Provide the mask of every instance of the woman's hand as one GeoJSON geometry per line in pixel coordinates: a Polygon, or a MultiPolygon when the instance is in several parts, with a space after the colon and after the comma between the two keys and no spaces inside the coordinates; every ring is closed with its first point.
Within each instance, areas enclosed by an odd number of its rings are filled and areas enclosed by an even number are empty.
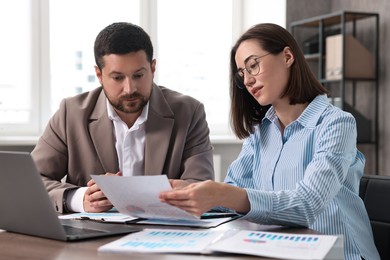
{"type": "Polygon", "coordinates": [[[183,189],[185,187],[191,184],[191,183],[184,180],[170,179],[169,180],[170,184],[173,190],[183,189]]]}
{"type": "Polygon", "coordinates": [[[185,186],[180,189],[175,189],[171,191],[161,192],[159,196],[161,202],[164,202],[184,210],[194,215],[199,216],[211,209],[217,206],[229,208],[241,213],[247,213],[250,209],[250,203],[245,189],[240,188],[227,184],[208,180],[202,182],[192,183],[185,186]]]}
{"type": "Polygon", "coordinates": [[[182,209],[194,215],[199,216],[210,209],[219,204],[219,198],[223,195],[219,193],[221,184],[213,181],[206,181],[188,184],[190,183],[186,182],[187,185],[183,185],[182,180],[181,182],[177,182],[172,186],[175,190],[160,193],[159,197],[161,201],[177,207],[182,209]]]}

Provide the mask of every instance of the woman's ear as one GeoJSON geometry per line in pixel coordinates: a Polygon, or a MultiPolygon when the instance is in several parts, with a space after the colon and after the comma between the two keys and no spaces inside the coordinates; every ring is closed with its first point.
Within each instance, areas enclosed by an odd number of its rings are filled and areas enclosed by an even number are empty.
{"type": "Polygon", "coordinates": [[[291,50],[291,48],[287,46],[287,47],[284,48],[283,51],[285,62],[285,64],[289,67],[293,64],[295,60],[294,55],[291,50]]]}

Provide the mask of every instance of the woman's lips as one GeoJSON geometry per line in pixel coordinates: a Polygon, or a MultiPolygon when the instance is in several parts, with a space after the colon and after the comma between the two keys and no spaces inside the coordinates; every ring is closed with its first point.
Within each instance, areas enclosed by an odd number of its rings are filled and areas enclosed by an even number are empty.
{"type": "Polygon", "coordinates": [[[260,92],[260,90],[264,87],[254,87],[251,89],[251,93],[253,96],[257,96],[260,92]]]}

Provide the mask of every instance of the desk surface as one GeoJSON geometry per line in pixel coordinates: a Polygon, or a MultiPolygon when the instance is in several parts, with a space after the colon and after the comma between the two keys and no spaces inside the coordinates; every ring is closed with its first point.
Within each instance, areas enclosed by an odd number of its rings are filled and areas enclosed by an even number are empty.
{"type": "MultiPolygon", "coordinates": [[[[116,236],[105,238],[86,240],[78,242],[64,242],[24,235],[6,232],[0,232],[0,259],[54,259],[58,260],[81,259],[129,259],[129,254],[120,254],[98,253],[97,248],[105,244],[120,238],[122,236],[116,236]]],[[[312,234],[319,234],[309,229],[298,229],[284,228],[276,226],[269,226],[259,225],[240,220],[236,220],[222,225],[216,228],[217,230],[236,229],[278,232],[312,234]]],[[[211,260],[216,259],[221,260],[221,256],[198,255],[184,254],[158,254],[158,260],[181,260],[185,257],[186,260],[204,259],[211,260]]],[[[223,259],[229,260],[232,259],[236,260],[241,259],[269,259],[267,258],[260,258],[255,256],[233,255],[223,255],[223,259]]],[[[156,259],[156,254],[131,254],[131,259],[152,260],[156,259]]],[[[165,228],[161,226],[144,225],[140,227],[155,228],[165,228]]]]}

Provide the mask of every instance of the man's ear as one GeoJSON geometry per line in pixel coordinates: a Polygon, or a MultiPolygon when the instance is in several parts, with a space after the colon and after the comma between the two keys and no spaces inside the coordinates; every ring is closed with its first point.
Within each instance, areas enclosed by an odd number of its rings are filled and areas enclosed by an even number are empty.
{"type": "Polygon", "coordinates": [[[294,54],[292,52],[290,47],[285,47],[283,50],[284,57],[286,65],[289,67],[291,67],[295,60],[294,54]]]}
{"type": "Polygon", "coordinates": [[[151,63],[151,69],[152,73],[155,73],[156,67],[156,59],[153,59],[151,63]]]}
{"type": "Polygon", "coordinates": [[[95,73],[101,85],[102,85],[102,71],[97,67],[99,66],[94,66],[95,70],[95,73]]]}

